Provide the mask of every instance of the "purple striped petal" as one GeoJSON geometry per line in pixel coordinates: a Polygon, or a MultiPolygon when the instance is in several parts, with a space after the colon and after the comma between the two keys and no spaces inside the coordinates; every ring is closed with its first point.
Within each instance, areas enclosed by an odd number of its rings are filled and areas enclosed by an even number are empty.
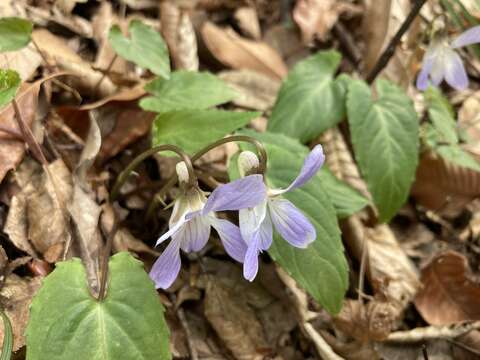
{"type": "Polygon", "coordinates": [[[467,88],[469,81],[462,61],[459,55],[453,50],[449,49],[445,54],[445,79],[448,84],[457,90],[463,90],[467,88]]]}
{"type": "Polygon", "coordinates": [[[480,43],[480,26],[475,26],[459,35],[457,38],[452,41],[451,46],[453,48],[458,48],[477,43],[480,43]]]}
{"type": "Polygon", "coordinates": [[[256,276],[258,272],[259,262],[258,258],[260,250],[260,241],[259,237],[254,237],[249,245],[246,253],[244,262],[243,271],[244,278],[249,281],[253,281],[256,276]]]}
{"type": "Polygon", "coordinates": [[[239,262],[244,262],[245,256],[247,250],[247,246],[243,239],[241,235],[240,230],[237,226],[226,220],[212,217],[210,221],[212,226],[216,230],[225,249],[228,255],[234,259],[239,262]]]}
{"type": "Polygon", "coordinates": [[[299,187],[303,185],[311,179],[314,176],[324,163],[325,158],[322,146],[320,145],[316,145],[307,156],[301,169],[299,174],[296,178],[286,189],[280,190],[271,190],[272,195],[277,195],[282,194],[291,190],[299,187]]]}
{"type": "Polygon", "coordinates": [[[213,211],[238,210],[255,206],[266,198],[266,186],[265,186],[262,175],[252,175],[239,179],[218,187],[211,193],[203,210],[203,215],[213,211]]]}
{"type": "Polygon", "coordinates": [[[268,204],[272,221],[278,233],[288,242],[292,245],[299,248],[305,248],[316,239],[316,232],[314,227],[301,211],[297,208],[289,201],[285,199],[271,199],[268,204]]]}
{"type": "Polygon", "coordinates": [[[251,208],[241,209],[239,212],[239,223],[241,234],[243,238],[248,245],[251,241],[253,236],[258,230],[260,226],[264,220],[266,216],[267,208],[267,201],[266,199],[256,206],[251,208]]]}
{"type": "Polygon", "coordinates": [[[210,236],[210,232],[211,228],[210,222],[208,218],[204,216],[196,216],[189,221],[185,223],[183,227],[175,234],[172,236],[176,239],[174,240],[179,239],[181,245],[181,249],[187,253],[200,251],[206,244],[210,236]]]}
{"type": "Polygon", "coordinates": [[[188,214],[184,214],[176,223],[170,226],[169,230],[162,235],[157,241],[155,246],[157,246],[169,238],[175,235],[182,227],[186,222],[186,215],[188,214]]]}
{"type": "Polygon", "coordinates": [[[416,86],[419,90],[423,91],[427,89],[429,84],[428,79],[435,61],[435,53],[430,47],[425,54],[421,70],[417,78],[416,85],[416,86]]]}
{"type": "Polygon", "coordinates": [[[177,277],[180,270],[181,265],[180,250],[180,241],[173,239],[169,244],[161,255],[156,261],[153,266],[149,274],[150,277],[155,283],[156,290],[159,288],[166,289],[171,286],[177,277]]]}

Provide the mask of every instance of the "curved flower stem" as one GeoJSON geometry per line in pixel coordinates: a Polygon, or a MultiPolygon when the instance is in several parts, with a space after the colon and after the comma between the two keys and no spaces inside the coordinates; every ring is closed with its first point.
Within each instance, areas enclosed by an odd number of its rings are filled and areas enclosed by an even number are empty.
{"type": "MultiPolygon", "coordinates": [[[[258,173],[264,175],[266,171],[267,159],[267,153],[262,143],[253,137],[242,135],[233,135],[221,139],[203,148],[191,157],[192,162],[194,162],[211,150],[226,143],[239,141],[242,142],[247,142],[253,144],[256,148],[257,153],[259,156],[259,166],[258,173]]],[[[146,217],[147,221],[150,220],[162,197],[176,182],[176,175],[173,175],[168,181],[155,195],[148,207],[146,217]]]]}
{"type": "Polygon", "coordinates": [[[259,156],[260,166],[257,172],[263,175],[266,170],[267,158],[267,154],[263,145],[261,142],[252,137],[243,135],[234,135],[227,137],[223,138],[209,145],[208,145],[192,156],[192,162],[194,162],[211,150],[217,147],[226,143],[239,141],[242,142],[247,142],[253,144],[256,148],[257,153],[259,156]]]}
{"type": "MultiPolygon", "coordinates": [[[[117,198],[119,191],[122,186],[126,181],[133,170],[144,160],[150,156],[159,152],[167,151],[171,151],[176,153],[185,163],[188,171],[189,179],[189,184],[195,184],[196,178],[193,168],[192,161],[188,155],[181,149],[174,145],[166,144],[155,147],[144,152],[139,155],[119,174],[110,194],[110,201],[113,202],[117,198]]],[[[166,184],[168,185],[171,181],[166,184]]],[[[169,186],[171,187],[174,183],[169,186]]]]}

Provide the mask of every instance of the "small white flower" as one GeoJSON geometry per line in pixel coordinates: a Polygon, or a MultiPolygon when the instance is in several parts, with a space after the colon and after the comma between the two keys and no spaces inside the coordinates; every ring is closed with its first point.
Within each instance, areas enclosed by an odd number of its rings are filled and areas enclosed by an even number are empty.
{"type": "Polygon", "coordinates": [[[438,86],[444,80],[451,86],[457,90],[463,90],[467,88],[469,81],[464,66],[460,57],[457,53],[455,49],[480,42],[480,26],[476,26],[462,33],[450,43],[446,38],[437,38],[432,41],[427,50],[424,58],[421,71],[417,78],[416,85],[419,90],[427,90],[430,78],[432,85],[438,86]]]}

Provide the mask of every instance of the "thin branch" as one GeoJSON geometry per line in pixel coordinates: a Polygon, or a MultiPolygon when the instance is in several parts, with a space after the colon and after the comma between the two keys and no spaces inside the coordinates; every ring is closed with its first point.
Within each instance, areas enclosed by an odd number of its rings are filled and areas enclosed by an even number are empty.
{"type": "Polygon", "coordinates": [[[378,75],[387,65],[394,54],[396,48],[400,41],[402,37],[407,31],[420,11],[423,6],[427,0],[415,0],[415,4],[401,26],[397,32],[391,40],[373,68],[366,78],[367,83],[371,84],[375,80],[378,75]]]}

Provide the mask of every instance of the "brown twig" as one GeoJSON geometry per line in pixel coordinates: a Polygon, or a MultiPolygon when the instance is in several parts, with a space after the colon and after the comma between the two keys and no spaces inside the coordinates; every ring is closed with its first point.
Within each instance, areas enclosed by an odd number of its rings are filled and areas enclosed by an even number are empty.
{"type": "Polygon", "coordinates": [[[416,17],[427,0],[415,0],[415,4],[397,32],[391,40],[386,48],[371,71],[366,78],[367,83],[371,84],[375,80],[378,75],[387,65],[394,54],[396,48],[400,41],[402,37],[410,27],[416,17]]]}
{"type": "Polygon", "coordinates": [[[333,28],[333,32],[338,38],[348,57],[356,69],[358,68],[361,61],[362,57],[361,53],[357,46],[356,47],[355,41],[349,32],[346,28],[341,22],[337,22],[333,28]]]}
{"type": "Polygon", "coordinates": [[[108,73],[109,73],[112,67],[118,56],[115,54],[107,67],[103,72],[102,70],[102,75],[101,77],[95,85],[93,90],[92,93],[94,96],[98,94],[97,93],[102,82],[105,78],[107,74],[108,73]]]}

